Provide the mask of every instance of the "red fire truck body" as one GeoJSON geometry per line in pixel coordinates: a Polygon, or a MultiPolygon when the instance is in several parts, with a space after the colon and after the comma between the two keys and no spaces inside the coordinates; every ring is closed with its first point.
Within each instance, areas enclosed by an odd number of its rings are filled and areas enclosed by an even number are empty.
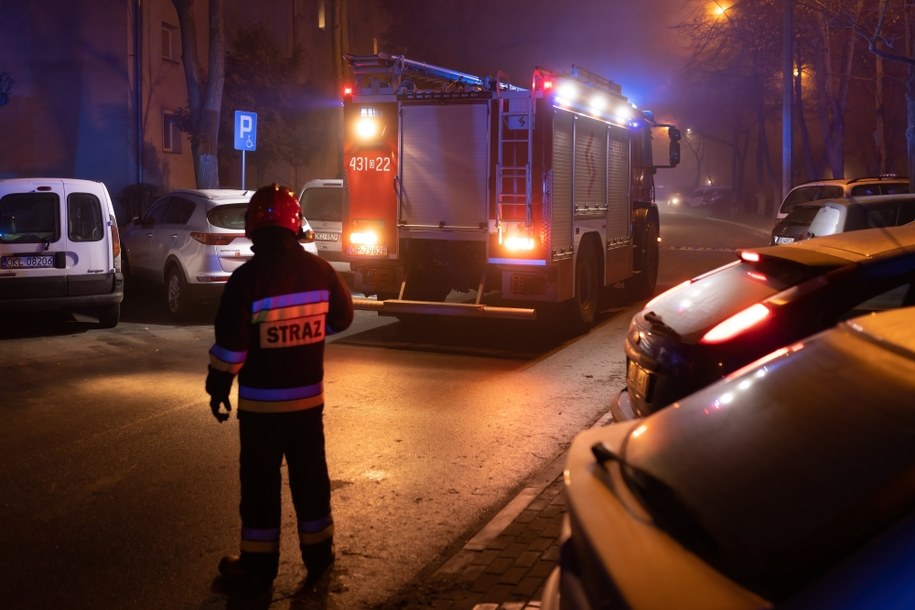
{"type": "Polygon", "coordinates": [[[352,266],[356,291],[377,299],[355,299],[355,307],[398,316],[421,313],[491,317],[534,318],[537,311],[561,305],[581,331],[593,324],[602,289],[622,282],[633,299],[647,298],[655,289],[658,267],[659,218],[654,199],[653,175],[657,167],[673,167],[679,159],[678,130],[665,124],[671,140],[669,165],[652,165],[651,128],[658,127],[650,113],[638,113],[622,94],[618,85],[578,67],[563,75],[535,69],[531,90],[389,55],[348,56],[356,86],[343,98],[345,184],[342,249],[352,266]]]}

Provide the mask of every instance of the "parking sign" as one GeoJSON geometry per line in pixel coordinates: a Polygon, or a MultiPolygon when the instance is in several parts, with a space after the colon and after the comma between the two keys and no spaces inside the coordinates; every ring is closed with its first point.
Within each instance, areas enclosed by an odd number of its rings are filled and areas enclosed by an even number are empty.
{"type": "Polygon", "coordinates": [[[257,116],[256,112],[240,111],[235,111],[234,149],[244,151],[252,151],[256,150],[256,138],[257,116]]]}

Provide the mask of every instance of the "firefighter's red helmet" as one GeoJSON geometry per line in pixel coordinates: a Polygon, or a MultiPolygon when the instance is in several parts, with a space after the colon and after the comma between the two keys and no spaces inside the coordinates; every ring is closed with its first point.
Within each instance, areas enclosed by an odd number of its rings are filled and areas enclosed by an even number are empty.
{"type": "Polygon", "coordinates": [[[274,226],[289,229],[298,236],[302,226],[300,205],[297,197],[291,189],[275,184],[259,188],[252,197],[249,203],[245,218],[245,234],[250,237],[252,232],[265,227],[274,226]]]}

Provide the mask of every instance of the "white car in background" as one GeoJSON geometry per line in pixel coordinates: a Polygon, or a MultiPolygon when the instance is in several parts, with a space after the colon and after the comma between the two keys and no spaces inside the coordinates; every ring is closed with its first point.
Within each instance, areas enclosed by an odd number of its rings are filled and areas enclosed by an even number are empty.
{"type": "Polygon", "coordinates": [[[783,220],[796,205],[827,198],[833,199],[855,197],[867,197],[875,195],[900,194],[907,193],[909,189],[909,179],[891,174],[881,176],[840,179],[815,180],[802,183],[792,188],[787,194],[776,213],[776,220],[783,220]]]}
{"type": "MultiPolygon", "coordinates": [[[[179,189],[157,199],[143,215],[132,220],[121,232],[127,279],[145,281],[164,288],[169,312],[178,319],[187,317],[199,302],[218,299],[231,273],[253,256],[251,240],[244,234],[245,214],[254,190],[218,189],[179,189]]],[[[313,230],[303,217],[303,233],[300,239],[305,250],[317,255],[313,230]]]]}

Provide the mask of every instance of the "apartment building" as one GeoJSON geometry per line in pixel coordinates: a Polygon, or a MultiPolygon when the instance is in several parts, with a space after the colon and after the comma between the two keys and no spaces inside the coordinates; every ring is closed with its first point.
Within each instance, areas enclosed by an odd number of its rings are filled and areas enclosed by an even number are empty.
{"type": "MultiPolygon", "coordinates": [[[[0,12],[0,77],[7,76],[8,98],[0,95],[0,142],[0,177],[51,175],[103,180],[120,206],[139,183],[159,192],[196,185],[189,137],[179,129],[178,116],[188,103],[178,18],[171,0],[45,0],[41,2],[4,2],[0,12]]],[[[227,48],[240,27],[258,27],[267,31],[283,53],[301,47],[305,59],[294,79],[302,87],[303,106],[320,105],[337,109],[344,75],[343,52],[368,53],[378,50],[378,39],[385,26],[381,10],[370,0],[223,0],[227,48]]],[[[335,110],[320,119],[332,123],[324,132],[324,141],[303,142],[303,146],[319,147],[321,154],[301,155],[310,159],[301,163],[278,162],[267,168],[249,161],[245,176],[249,187],[263,181],[303,182],[308,178],[337,176],[340,140],[335,110]]],[[[196,0],[195,5],[199,58],[206,62],[208,42],[208,0],[196,0]]],[[[242,175],[240,158],[220,158],[221,186],[238,187],[242,175]]]]}

